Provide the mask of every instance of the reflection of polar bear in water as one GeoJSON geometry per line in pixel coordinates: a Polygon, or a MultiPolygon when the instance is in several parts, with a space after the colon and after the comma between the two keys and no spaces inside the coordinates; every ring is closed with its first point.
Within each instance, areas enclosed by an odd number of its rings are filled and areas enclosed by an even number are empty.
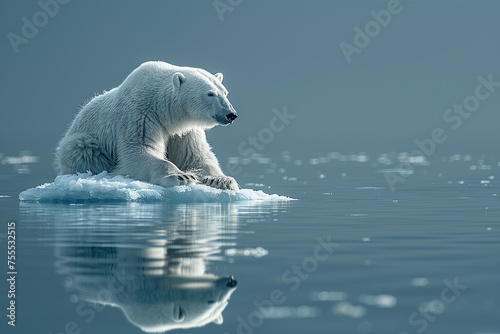
{"type": "Polygon", "coordinates": [[[205,131],[218,125],[229,125],[238,117],[227,97],[228,91],[222,84],[223,77],[221,73],[213,74],[198,68],[176,66],[163,62],[146,62],[134,70],[121,85],[94,98],[81,109],[58,146],[56,152],[56,163],[60,174],[72,174],[90,172],[97,174],[105,171],[115,174],[128,175],[133,178],[166,187],[198,182],[217,188],[237,190],[239,186],[234,178],[224,175],[215,156],[206,139],[205,131]]]}
{"type": "MultiPolygon", "coordinates": [[[[188,328],[202,326],[211,322],[222,324],[222,312],[225,308],[231,295],[236,288],[236,281],[231,277],[218,277],[206,274],[188,275],[169,273],[170,269],[179,274],[179,267],[186,266],[187,271],[196,272],[196,262],[186,265],[183,260],[191,261],[192,254],[168,255],[167,248],[126,249],[121,247],[82,247],[62,247],[58,249],[57,255],[61,260],[58,264],[60,272],[72,277],[72,286],[80,297],[89,302],[119,307],[123,311],[130,322],[147,332],[162,332],[178,328],[188,328]]],[[[170,254],[172,249],[168,249],[170,254]]]]}
{"type": "Polygon", "coordinates": [[[78,212],[74,214],[90,224],[86,226],[79,225],[78,230],[70,229],[64,219],[56,221],[61,227],[56,251],[58,272],[71,278],[71,288],[80,299],[87,302],[120,307],[130,322],[147,332],[161,332],[179,328],[199,327],[212,322],[222,324],[222,312],[228,304],[228,300],[236,288],[236,281],[230,276],[219,277],[206,273],[207,264],[218,257],[222,245],[220,232],[236,225],[237,214],[231,213],[230,206],[217,204],[192,206],[188,205],[170,206],[152,205],[160,210],[154,216],[166,217],[168,221],[155,224],[153,229],[145,232],[141,226],[143,218],[151,215],[151,205],[126,204],[134,212],[126,212],[120,205],[118,211],[124,217],[141,217],[140,224],[122,221],[114,228],[111,220],[103,222],[102,211],[111,217],[116,217],[114,212],[106,206],[101,212],[94,207],[75,208],[78,212]],[[100,226],[105,226],[105,230],[100,230],[100,226]]]}

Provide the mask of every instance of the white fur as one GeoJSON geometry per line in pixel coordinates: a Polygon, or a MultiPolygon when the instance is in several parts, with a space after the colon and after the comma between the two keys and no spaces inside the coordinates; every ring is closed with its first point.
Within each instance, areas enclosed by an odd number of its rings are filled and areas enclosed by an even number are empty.
{"type": "Polygon", "coordinates": [[[206,139],[205,131],[217,125],[229,125],[236,116],[236,112],[227,98],[228,92],[222,84],[223,75],[219,73],[214,75],[202,69],[176,66],[163,62],[146,62],[134,70],[120,86],[95,97],[81,109],[56,149],[56,164],[60,174],[70,174],[89,171],[96,174],[106,170],[113,175],[127,175],[136,179],[167,187],[196,182],[200,182],[217,188],[234,190],[239,188],[235,179],[224,175],[214,154],[206,139]]]}

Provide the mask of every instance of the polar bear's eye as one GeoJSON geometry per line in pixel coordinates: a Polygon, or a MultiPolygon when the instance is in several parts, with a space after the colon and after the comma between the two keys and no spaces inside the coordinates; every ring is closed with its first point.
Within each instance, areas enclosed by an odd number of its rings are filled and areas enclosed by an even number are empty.
{"type": "Polygon", "coordinates": [[[184,310],[181,308],[179,304],[176,304],[173,311],[173,320],[176,322],[180,322],[184,320],[185,316],[184,310]]]}
{"type": "Polygon", "coordinates": [[[215,93],[213,92],[208,92],[208,96],[211,97],[215,97],[215,93]]]}

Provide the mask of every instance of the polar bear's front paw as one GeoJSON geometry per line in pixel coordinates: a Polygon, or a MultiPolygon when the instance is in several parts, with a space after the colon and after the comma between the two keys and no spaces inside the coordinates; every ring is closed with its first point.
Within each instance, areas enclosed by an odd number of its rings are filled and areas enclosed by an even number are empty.
{"type": "Polygon", "coordinates": [[[164,177],[161,185],[165,187],[169,187],[181,185],[186,185],[194,183],[198,182],[197,181],[197,179],[195,175],[190,173],[179,173],[175,174],[171,174],[164,177]]]}
{"type": "Polygon", "coordinates": [[[218,176],[216,177],[212,176],[208,176],[202,179],[202,183],[215,188],[226,190],[239,190],[240,188],[237,182],[234,178],[226,176],[218,176]]]}

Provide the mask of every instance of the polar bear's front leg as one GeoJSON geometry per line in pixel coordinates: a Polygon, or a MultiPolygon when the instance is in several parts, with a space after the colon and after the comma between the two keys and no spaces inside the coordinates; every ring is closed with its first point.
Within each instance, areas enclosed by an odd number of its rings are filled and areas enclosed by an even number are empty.
{"type": "Polygon", "coordinates": [[[215,155],[212,151],[206,139],[205,132],[200,129],[196,129],[180,136],[174,136],[169,139],[167,150],[167,157],[182,170],[190,171],[195,174],[200,182],[209,186],[220,189],[237,190],[241,188],[233,177],[227,176],[222,172],[217,159],[215,155]]]}
{"type": "Polygon", "coordinates": [[[124,155],[119,161],[118,166],[112,174],[115,175],[127,175],[135,179],[166,187],[191,184],[198,182],[196,174],[181,171],[175,164],[168,160],[159,158],[154,154],[138,147],[133,153],[124,155]]]}

